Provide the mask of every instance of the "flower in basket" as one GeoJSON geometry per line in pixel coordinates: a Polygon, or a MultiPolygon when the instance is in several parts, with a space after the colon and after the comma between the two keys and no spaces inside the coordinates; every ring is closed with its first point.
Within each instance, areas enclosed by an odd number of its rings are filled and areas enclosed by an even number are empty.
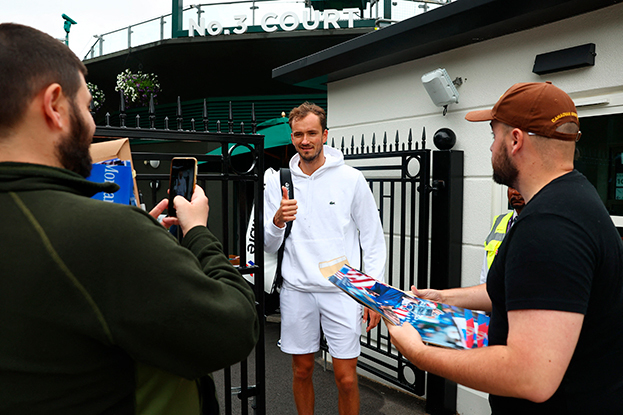
{"type": "Polygon", "coordinates": [[[105,96],[104,91],[100,90],[98,86],[90,82],[87,82],[87,86],[90,93],[91,93],[93,106],[93,112],[97,112],[102,106],[105,101],[105,96]]]}
{"type": "Polygon", "coordinates": [[[148,74],[140,72],[132,73],[128,68],[121,73],[117,75],[116,91],[123,91],[126,107],[134,106],[143,107],[149,105],[150,97],[153,95],[155,103],[157,95],[160,91],[160,84],[157,75],[153,74],[148,74]]]}

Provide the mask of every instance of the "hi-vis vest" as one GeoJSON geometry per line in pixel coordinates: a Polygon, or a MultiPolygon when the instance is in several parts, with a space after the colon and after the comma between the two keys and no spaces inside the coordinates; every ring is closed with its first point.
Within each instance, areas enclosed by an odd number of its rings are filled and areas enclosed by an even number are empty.
{"type": "Polygon", "coordinates": [[[507,231],[509,221],[512,217],[514,212],[512,211],[506,214],[497,215],[494,220],[490,233],[487,237],[484,244],[485,250],[487,253],[487,269],[491,269],[490,268],[504,237],[507,231]]]}

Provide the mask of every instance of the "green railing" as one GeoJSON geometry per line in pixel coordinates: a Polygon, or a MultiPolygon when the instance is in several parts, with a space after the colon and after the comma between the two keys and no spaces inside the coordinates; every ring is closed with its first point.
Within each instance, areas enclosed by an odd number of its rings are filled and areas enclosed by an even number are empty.
{"type": "Polygon", "coordinates": [[[375,23],[378,27],[400,21],[454,1],[455,0],[424,0],[420,1],[406,0],[244,0],[192,5],[182,10],[183,29],[173,35],[172,14],[163,15],[103,34],[93,35],[96,39],[84,59],[86,60],[147,44],[161,41],[175,37],[202,36],[217,36],[238,35],[244,33],[301,30],[320,30],[362,26],[363,21],[368,21],[367,27],[375,23]]]}

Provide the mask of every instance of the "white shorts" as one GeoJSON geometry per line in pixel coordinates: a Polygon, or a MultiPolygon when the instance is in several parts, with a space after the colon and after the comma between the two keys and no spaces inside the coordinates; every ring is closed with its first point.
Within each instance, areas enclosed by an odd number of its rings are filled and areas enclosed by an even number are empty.
{"type": "Polygon", "coordinates": [[[347,295],[340,292],[330,293],[320,292],[303,292],[286,288],[284,283],[280,293],[281,329],[281,351],[290,354],[305,354],[318,352],[320,348],[321,329],[325,336],[331,356],[340,359],[350,359],[358,357],[360,353],[360,339],[362,328],[362,306],[347,295]]]}

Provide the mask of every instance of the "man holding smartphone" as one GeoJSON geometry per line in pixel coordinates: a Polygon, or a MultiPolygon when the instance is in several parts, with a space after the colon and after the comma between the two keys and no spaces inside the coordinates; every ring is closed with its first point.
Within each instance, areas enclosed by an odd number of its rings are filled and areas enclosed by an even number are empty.
{"type": "MultiPolygon", "coordinates": [[[[85,181],[91,169],[89,149],[95,127],[88,108],[92,99],[85,82],[86,68],[65,44],[31,27],[0,23],[0,204],[5,219],[0,247],[0,414],[168,414],[175,415],[219,413],[214,392],[200,397],[198,379],[202,390],[214,389],[209,373],[243,360],[255,346],[259,330],[253,291],[225,256],[220,243],[206,227],[209,205],[203,190],[197,186],[190,202],[180,196],[173,199],[178,218],[165,218],[166,225],[178,224],[184,236],[180,244],[151,216],[139,208],[100,202],[89,197],[101,191],[112,192],[119,188],[116,184],[85,181]]],[[[168,206],[165,199],[151,213],[157,217],[168,206]]]]}
{"type": "MultiPolygon", "coordinates": [[[[287,189],[279,184],[279,175],[273,175],[266,184],[264,213],[265,251],[276,252],[284,240],[286,222],[293,221],[291,233],[286,240],[282,265],[283,284],[280,294],[281,328],[281,350],[293,356],[293,392],[299,415],[314,413],[314,392],[312,380],[315,353],[320,350],[321,326],[332,356],[335,378],[338,388],[338,407],[340,415],[359,414],[359,394],[356,369],[359,354],[362,317],[362,307],[321,275],[318,263],[342,256],[346,257],[350,265],[359,268],[364,264],[366,273],[379,280],[383,281],[386,256],[384,236],[377,207],[369,187],[361,172],[345,164],[341,151],[325,146],[328,134],[325,110],[307,102],[289,112],[289,121],[292,131],[292,142],[298,152],[289,162],[296,199],[289,200],[287,189]]],[[[370,319],[368,330],[374,328],[380,320],[379,315],[364,308],[364,320],[370,319]]]]}

